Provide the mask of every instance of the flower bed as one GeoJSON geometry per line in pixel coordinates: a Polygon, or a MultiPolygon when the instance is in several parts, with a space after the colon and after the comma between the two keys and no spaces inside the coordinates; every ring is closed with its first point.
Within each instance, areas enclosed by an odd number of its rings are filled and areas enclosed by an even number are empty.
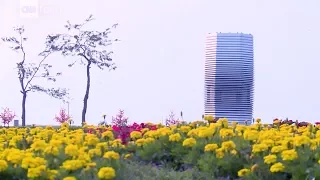
{"type": "Polygon", "coordinates": [[[131,179],[125,174],[133,176],[142,172],[131,173],[132,163],[140,168],[144,166],[156,168],[153,170],[149,170],[142,173],[153,173],[171,168],[170,172],[181,172],[184,179],[214,179],[219,178],[234,179],[238,178],[251,179],[293,179],[320,178],[320,150],[319,146],[320,140],[320,133],[319,126],[306,123],[284,123],[288,121],[275,120],[273,124],[262,124],[260,120],[249,126],[233,124],[229,126],[226,119],[220,119],[215,123],[208,124],[203,121],[198,121],[187,124],[176,124],[169,127],[147,123],[143,124],[120,124],[108,127],[104,126],[97,127],[85,125],[81,128],[71,128],[68,123],[63,123],[59,129],[51,127],[11,128],[0,128],[0,179],[63,179],[67,180],[78,179],[131,179]]]}

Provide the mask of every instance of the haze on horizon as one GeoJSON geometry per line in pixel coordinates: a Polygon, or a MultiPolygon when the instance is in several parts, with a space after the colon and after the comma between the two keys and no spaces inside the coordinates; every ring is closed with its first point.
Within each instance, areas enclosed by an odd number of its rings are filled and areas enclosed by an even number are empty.
{"type": "MultiPolygon", "coordinates": [[[[298,0],[266,1],[244,0],[240,1],[232,0],[204,0],[200,1],[192,0],[165,0],[159,1],[139,0],[135,1],[125,0],[120,1],[102,0],[94,0],[87,2],[72,0],[65,1],[59,0],[39,0],[39,4],[43,7],[38,17],[34,18],[23,18],[19,12],[19,0],[0,0],[0,37],[13,35],[12,27],[23,24],[29,39],[26,47],[27,57],[38,60],[37,55],[44,47],[43,43],[47,34],[63,32],[66,20],[77,23],[82,21],[92,13],[96,20],[89,24],[88,28],[97,29],[104,29],[115,23],[119,23],[118,28],[113,31],[113,36],[122,40],[112,46],[114,52],[113,59],[119,68],[115,71],[101,71],[96,68],[92,71],[92,80],[87,115],[87,123],[96,124],[102,120],[101,115],[106,113],[109,123],[112,116],[117,114],[119,109],[123,109],[131,122],[160,122],[173,110],[179,115],[182,110],[186,121],[200,120],[204,108],[203,97],[204,89],[204,63],[205,41],[206,34],[210,32],[240,32],[253,34],[254,40],[255,75],[254,117],[260,117],[265,122],[270,122],[274,118],[287,118],[314,122],[320,120],[320,115],[317,110],[320,106],[320,86],[317,81],[320,76],[319,63],[320,24],[316,22],[320,19],[320,1],[315,0],[303,1],[298,0]]],[[[20,120],[21,96],[15,67],[16,59],[21,57],[10,50],[4,43],[0,43],[0,52],[1,56],[0,65],[0,107],[8,107],[16,112],[20,120]]],[[[80,124],[83,97],[85,89],[85,68],[79,65],[73,69],[65,66],[73,60],[57,54],[48,59],[56,69],[63,71],[63,78],[59,79],[55,86],[68,87],[73,98],[70,104],[70,112],[76,124],[80,124]]],[[[27,101],[27,124],[56,124],[53,119],[61,107],[67,108],[66,104],[42,94],[32,93],[27,101]]]]}

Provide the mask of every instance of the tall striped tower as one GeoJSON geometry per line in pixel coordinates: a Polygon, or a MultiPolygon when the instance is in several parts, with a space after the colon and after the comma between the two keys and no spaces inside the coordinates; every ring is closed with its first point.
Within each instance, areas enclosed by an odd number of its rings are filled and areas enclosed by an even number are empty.
{"type": "Polygon", "coordinates": [[[253,42],[253,37],[251,34],[235,33],[215,33],[213,34],[208,34],[206,40],[205,69],[205,81],[204,110],[205,115],[212,115],[218,118],[228,118],[229,121],[235,121],[243,125],[246,120],[251,123],[253,112],[253,102],[254,80],[254,65],[253,42]]]}

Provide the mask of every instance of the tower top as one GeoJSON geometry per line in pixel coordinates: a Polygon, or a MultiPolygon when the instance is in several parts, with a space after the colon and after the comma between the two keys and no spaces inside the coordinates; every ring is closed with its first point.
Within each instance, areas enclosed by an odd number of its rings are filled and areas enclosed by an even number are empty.
{"type": "Polygon", "coordinates": [[[227,34],[232,35],[248,35],[252,36],[252,34],[250,33],[236,32],[220,32],[212,33],[210,32],[206,34],[210,35],[223,34],[229,35],[227,34]]]}

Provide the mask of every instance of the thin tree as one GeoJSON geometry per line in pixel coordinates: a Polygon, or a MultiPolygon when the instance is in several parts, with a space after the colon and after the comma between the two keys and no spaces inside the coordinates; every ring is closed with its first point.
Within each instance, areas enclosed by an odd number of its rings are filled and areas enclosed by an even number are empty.
{"type": "Polygon", "coordinates": [[[89,96],[91,79],[90,70],[92,66],[95,66],[102,70],[106,68],[113,71],[116,67],[111,56],[112,52],[108,47],[112,45],[114,41],[119,41],[116,39],[112,40],[110,37],[111,29],[116,28],[118,24],[114,24],[111,28],[108,28],[102,31],[88,30],[84,29],[85,25],[93,20],[94,20],[92,14],[81,24],[71,24],[68,20],[65,26],[67,33],[57,34],[52,34],[47,36],[46,47],[47,51],[53,51],[60,52],[64,56],[73,56],[80,57],[77,60],[67,66],[72,67],[77,61],[81,64],[86,66],[86,87],[85,94],[83,99],[82,122],[83,123],[85,122],[89,96]]]}
{"type": "Polygon", "coordinates": [[[67,95],[66,89],[60,88],[54,89],[56,88],[46,88],[36,84],[33,84],[33,81],[38,78],[44,78],[50,81],[54,82],[56,81],[56,77],[61,75],[61,72],[53,74],[49,72],[51,72],[52,65],[45,62],[48,57],[52,52],[47,50],[40,53],[39,55],[41,59],[38,63],[32,63],[27,60],[24,44],[28,40],[24,35],[25,30],[23,26],[13,28],[17,35],[16,37],[4,37],[0,39],[5,42],[10,44],[10,48],[14,51],[21,54],[21,58],[16,64],[17,73],[20,86],[20,91],[22,94],[22,112],[21,114],[22,126],[26,126],[26,105],[27,95],[30,91],[33,92],[42,92],[47,94],[55,98],[63,100],[64,96],[67,95]]]}

